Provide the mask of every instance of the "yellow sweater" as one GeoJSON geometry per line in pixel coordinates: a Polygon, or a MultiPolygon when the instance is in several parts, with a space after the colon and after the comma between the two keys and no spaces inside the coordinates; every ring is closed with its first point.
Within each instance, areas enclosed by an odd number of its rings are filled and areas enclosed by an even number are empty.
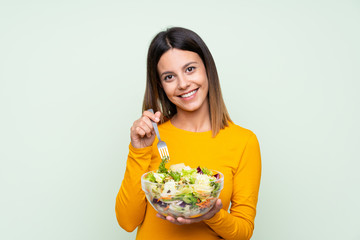
{"type": "Polygon", "coordinates": [[[176,225],[156,217],[156,212],[147,201],[144,193],[141,188],[141,177],[144,172],[158,169],[160,158],[156,145],[157,140],[148,148],[136,149],[130,145],[125,174],[123,181],[116,199],[115,211],[119,225],[127,231],[134,231],[138,226],[137,239],[155,239],[159,240],[178,239],[196,240],[207,239],[250,239],[253,233],[261,171],[261,165],[259,144],[255,135],[251,131],[231,123],[214,138],[211,131],[198,133],[182,130],[177,128],[168,121],[159,126],[159,130],[162,140],[166,142],[171,159],[167,167],[173,164],[182,163],[193,168],[200,166],[220,171],[224,174],[224,187],[220,195],[224,207],[210,219],[201,222],[188,225],[176,225]],[[231,203],[230,213],[227,211],[231,203]]]}

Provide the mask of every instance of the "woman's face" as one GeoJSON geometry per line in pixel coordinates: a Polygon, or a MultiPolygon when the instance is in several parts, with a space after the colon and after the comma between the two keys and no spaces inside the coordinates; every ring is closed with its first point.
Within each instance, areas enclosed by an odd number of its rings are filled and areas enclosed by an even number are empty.
{"type": "Polygon", "coordinates": [[[208,80],[205,67],[202,60],[198,54],[194,52],[181,50],[174,48],[164,53],[161,57],[158,63],[157,68],[161,83],[162,86],[169,100],[179,109],[190,112],[198,110],[202,108],[207,108],[208,100],[208,80]]]}

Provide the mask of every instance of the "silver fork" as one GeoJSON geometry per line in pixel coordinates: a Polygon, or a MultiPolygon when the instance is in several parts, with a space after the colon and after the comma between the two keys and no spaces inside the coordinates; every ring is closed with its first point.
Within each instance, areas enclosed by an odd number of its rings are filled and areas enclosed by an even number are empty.
{"type": "MultiPolygon", "coordinates": [[[[161,140],[157,125],[156,123],[151,120],[152,124],[156,134],[159,141],[157,145],[157,146],[161,159],[166,158],[168,159],[166,160],[170,160],[169,152],[167,146],[165,142],[161,140]]],[[[148,109],[148,111],[154,114],[154,113],[153,109],[148,109]]]]}

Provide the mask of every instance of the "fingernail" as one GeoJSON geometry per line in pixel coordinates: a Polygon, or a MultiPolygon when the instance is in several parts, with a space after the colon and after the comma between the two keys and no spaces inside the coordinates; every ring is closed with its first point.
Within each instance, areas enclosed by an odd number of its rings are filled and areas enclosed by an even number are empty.
{"type": "Polygon", "coordinates": [[[160,119],[156,117],[155,116],[155,120],[157,123],[160,119]]]}

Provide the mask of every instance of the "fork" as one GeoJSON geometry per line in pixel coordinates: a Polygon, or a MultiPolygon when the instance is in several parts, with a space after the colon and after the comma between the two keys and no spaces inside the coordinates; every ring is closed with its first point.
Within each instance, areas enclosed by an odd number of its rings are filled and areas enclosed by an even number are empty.
{"type": "MultiPolygon", "coordinates": [[[[157,125],[154,121],[151,120],[152,124],[156,134],[159,141],[157,145],[157,146],[161,159],[166,158],[168,159],[166,160],[170,160],[169,152],[167,146],[165,142],[161,140],[157,125]]],[[[148,109],[148,111],[154,114],[154,113],[153,109],[148,109]]]]}

